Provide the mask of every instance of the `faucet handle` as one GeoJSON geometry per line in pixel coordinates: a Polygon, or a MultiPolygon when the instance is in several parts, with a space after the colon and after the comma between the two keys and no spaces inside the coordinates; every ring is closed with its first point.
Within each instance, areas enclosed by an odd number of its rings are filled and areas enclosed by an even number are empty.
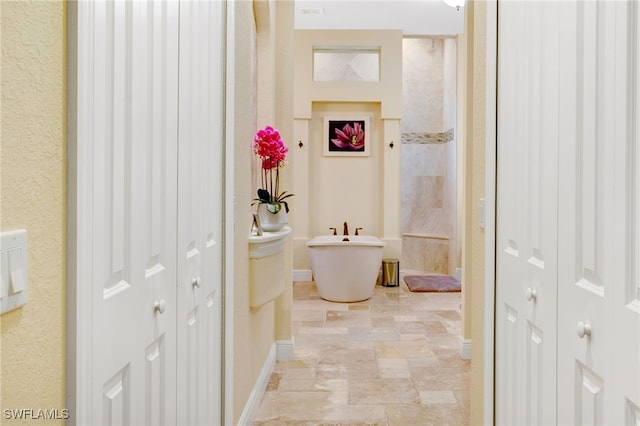
{"type": "Polygon", "coordinates": [[[355,235],[359,235],[359,230],[360,230],[364,229],[361,227],[357,227],[355,231],[355,235]]]}
{"type": "Polygon", "coordinates": [[[333,227],[328,228],[333,231],[333,235],[337,235],[337,228],[333,227]]]}

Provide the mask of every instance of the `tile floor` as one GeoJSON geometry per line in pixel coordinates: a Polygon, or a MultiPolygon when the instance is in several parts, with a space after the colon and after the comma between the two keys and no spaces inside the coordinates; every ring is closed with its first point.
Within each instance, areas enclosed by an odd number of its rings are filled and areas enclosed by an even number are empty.
{"type": "Polygon", "coordinates": [[[460,293],[410,293],[403,281],[399,287],[376,286],[374,296],[366,301],[355,303],[333,303],[321,299],[313,282],[296,282],[294,286],[293,319],[295,350],[295,360],[277,363],[255,419],[253,425],[384,425],[393,426],[416,425],[467,425],[469,421],[470,362],[460,358],[461,338],[460,293]]]}

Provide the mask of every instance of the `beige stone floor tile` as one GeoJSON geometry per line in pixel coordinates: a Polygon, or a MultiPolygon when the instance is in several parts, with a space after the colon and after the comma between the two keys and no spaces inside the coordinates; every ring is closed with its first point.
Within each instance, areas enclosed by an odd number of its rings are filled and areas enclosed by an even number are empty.
{"type": "Polygon", "coordinates": [[[423,321],[422,323],[425,329],[425,334],[432,336],[438,336],[442,335],[447,336],[450,334],[446,327],[443,325],[441,321],[423,321]]]}
{"type": "Polygon", "coordinates": [[[375,350],[374,342],[372,341],[355,341],[350,339],[350,340],[347,346],[348,349],[362,349],[375,350]]]}
{"type": "Polygon", "coordinates": [[[351,342],[364,341],[370,342],[381,341],[395,341],[399,339],[400,335],[396,327],[388,327],[388,323],[386,327],[353,327],[349,328],[349,338],[351,342]]]}
{"type": "Polygon", "coordinates": [[[422,357],[430,358],[434,357],[433,351],[426,341],[422,340],[410,340],[406,341],[391,342],[376,342],[376,350],[378,358],[424,358],[422,357]]]}
{"type": "Polygon", "coordinates": [[[326,301],[322,299],[317,300],[301,300],[293,302],[292,310],[293,312],[297,311],[320,310],[325,311],[332,310],[334,311],[345,310],[345,311],[349,309],[349,304],[333,302],[326,301]]]}
{"type": "Polygon", "coordinates": [[[319,367],[315,367],[311,368],[293,368],[279,369],[279,373],[282,380],[287,379],[315,379],[317,376],[317,371],[319,367]]]}
{"type": "Polygon", "coordinates": [[[299,345],[307,349],[313,348],[344,347],[348,345],[348,334],[317,335],[301,334],[297,334],[295,337],[295,345],[299,345]]]}
{"type": "Polygon", "coordinates": [[[461,336],[451,335],[440,335],[436,336],[428,336],[426,340],[429,344],[434,350],[443,349],[454,349],[459,350],[462,345],[462,340],[461,336]]]}
{"type": "Polygon", "coordinates": [[[351,380],[349,386],[349,404],[416,404],[420,402],[419,396],[415,388],[410,380],[400,379],[363,379],[359,380],[351,380]]]}
{"type": "Polygon", "coordinates": [[[468,421],[464,414],[458,406],[454,404],[444,404],[414,405],[405,404],[401,405],[389,405],[386,407],[388,420],[388,425],[409,426],[440,426],[449,425],[462,426],[468,424],[468,421]]]}
{"type": "Polygon", "coordinates": [[[330,327],[306,326],[298,328],[298,334],[303,334],[320,335],[318,334],[327,335],[344,335],[349,334],[349,329],[346,327],[330,327]]]}
{"type": "Polygon", "coordinates": [[[301,309],[292,309],[292,321],[304,321],[317,322],[323,325],[326,318],[326,310],[324,309],[305,310],[301,309]]]}
{"type": "Polygon", "coordinates": [[[278,391],[282,392],[291,391],[319,391],[342,392],[348,392],[348,379],[327,379],[323,380],[315,379],[286,379],[280,381],[278,391]]]}
{"type": "Polygon", "coordinates": [[[381,378],[403,378],[407,379],[411,377],[408,363],[407,359],[403,358],[378,358],[378,367],[381,378]]]}
{"type": "Polygon", "coordinates": [[[429,332],[428,327],[424,323],[420,322],[411,322],[407,321],[405,322],[398,322],[396,327],[399,334],[404,334],[419,335],[424,337],[425,334],[429,332]]]}
{"type": "Polygon", "coordinates": [[[391,327],[395,328],[395,321],[393,320],[393,316],[390,314],[384,314],[386,315],[376,316],[377,317],[372,316],[371,319],[371,327],[374,328],[387,328],[391,327]]]}
{"type": "Polygon", "coordinates": [[[373,360],[363,362],[356,364],[352,364],[347,366],[347,377],[352,380],[371,379],[376,379],[380,378],[377,361],[373,360]]]}
{"type": "Polygon", "coordinates": [[[337,364],[357,364],[362,362],[376,359],[376,353],[374,349],[352,349],[345,347],[336,347],[332,348],[327,348],[319,351],[319,360],[322,362],[329,362],[337,364]]]}
{"type": "Polygon", "coordinates": [[[294,283],[292,314],[294,341],[294,360],[277,363],[254,421],[255,425],[335,426],[378,425],[385,426],[468,425],[470,409],[470,361],[461,359],[461,293],[410,293],[403,282],[399,287],[376,287],[372,299],[355,303],[338,303],[321,300],[313,282],[294,283]]]}
{"type": "Polygon", "coordinates": [[[432,312],[435,314],[439,317],[446,320],[460,321],[461,319],[461,315],[459,311],[455,310],[439,310],[432,312]]]}
{"type": "Polygon", "coordinates": [[[348,416],[349,424],[354,424],[354,422],[364,422],[368,425],[372,424],[387,425],[387,419],[385,405],[373,405],[369,404],[361,405],[354,404],[352,405],[348,405],[348,416]]]}
{"type": "Polygon", "coordinates": [[[416,367],[411,369],[411,376],[416,388],[420,391],[427,391],[436,390],[440,391],[449,390],[466,390],[470,388],[470,373],[466,371],[462,371],[458,368],[438,368],[416,367]]]}
{"type": "Polygon", "coordinates": [[[419,367],[432,368],[437,368],[441,367],[440,361],[434,356],[434,357],[415,358],[411,358],[407,359],[407,361],[409,368],[419,367]]]}
{"type": "Polygon", "coordinates": [[[288,392],[266,392],[254,421],[294,420],[301,421],[346,421],[348,416],[347,401],[347,392],[316,391],[298,391],[288,392]]]}
{"type": "Polygon", "coordinates": [[[468,417],[470,416],[470,391],[468,390],[461,390],[457,391],[454,391],[454,394],[464,414],[468,417]]]}
{"type": "Polygon", "coordinates": [[[453,391],[420,391],[419,393],[422,404],[458,404],[458,400],[456,398],[453,391]]]}
{"type": "Polygon", "coordinates": [[[419,318],[415,315],[393,315],[393,317],[394,321],[399,322],[417,322],[419,318]]]}
{"type": "Polygon", "coordinates": [[[462,358],[460,354],[460,349],[441,349],[437,348],[433,350],[439,362],[441,367],[454,367],[462,369],[470,369],[471,361],[462,358]]]}
{"type": "Polygon", "coordinates": [[[368,311],[340,310],[342,311],[329,310],[327,312],[326,323],[327,327],[371,327],[371,318],[368,311]]]}

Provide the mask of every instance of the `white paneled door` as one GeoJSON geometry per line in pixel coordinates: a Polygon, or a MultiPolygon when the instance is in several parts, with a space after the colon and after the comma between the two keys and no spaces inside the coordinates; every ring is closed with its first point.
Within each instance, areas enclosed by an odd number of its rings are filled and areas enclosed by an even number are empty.
{"type": "Polygon", "coordinates": [[[176,3],[159,4],[153,8],[142,2],[109,2],[86,3],[80,9],[93,19],[87,23],[87,32],[93,36],[87,73],[82,76],[90,80],[79,91],[88,101],[81,112],[89,121],[78,124],[86,131],[86,149],[91,152],[91,163],[84,177],[93,219],[86,224],[90,227],[91,253],[80,253],[91,265],[92,307],[93,327],[91,339],[91,423],[114,424],[173,424],[175,419],[176,361],[176,285],[175,230],[176,218],[177,134],[178,8],[176,3]]]}
{"type": "Polygon", "coordinates": [[[557,41],[559,25],[558,5],[550,2],[499,2],[498,110],[497,231],[496,353],[496,421],[500,424],[553,424],[556,417],[556,391],[555,370],[556,340],[557,212],[558,117],[557,94],[558,52],[557,41]]]}
{"type": "Polygon", "coordinates": [[[497,424],[552,424],[637,425],[640,421],[640,242],[639,125],[640,121],[638,3],[634,1],[562,1],[554,2],[498,2],[498,76],[496,277],[495,418],[497,424]]]}
{"type": "Polygon", "coordinates": [[[224,2],[156,1],[95,1],[74,3],[70,8],[70,36],[77,48],[71,49],[73,93],[71,102],[70,197],[72,203],[70,226],[74,227],[70,276],[75,283],[71,291],[75,315],[71,316],[70,392],[73,424],[131,425],[221,424],[222,343],[221,254],[224,113],[224,48],[224,2]]]}
{"type": "Polygon", "coordinates": [[[561,14],[564,18],[559,43],[561,47],[560,102],[561,117],[560,148],[559,250],[558,304],[559,308],[558,343],[558,390],[559,424],[624,425],[640,425],[640,282],[638,272],[640,265],[639,235],[640,213],[640,187],[638,183],[639,139],[638,126],[640,122],[638,61],[640,41],[638,37],[639,7],[636,1],[612,2],[567,2],[561,4],[561,14]]]}
{"type": "Polygon", "coordinates": [[[224,55],[222,32],[223,25],[222,2],[188,2],[181,3],[180,14],[179,142],[178,242],[178,424],[191,425],[210,425],[219,423],[221,392],[221,372],[220,343],[222,338],[221,291],[222,167],[223,117],[223,77],[224,55]]]}

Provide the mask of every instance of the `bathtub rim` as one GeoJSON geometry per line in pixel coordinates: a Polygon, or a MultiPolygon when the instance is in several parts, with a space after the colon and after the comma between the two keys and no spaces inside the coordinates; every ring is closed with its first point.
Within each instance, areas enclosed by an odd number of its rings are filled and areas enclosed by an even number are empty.
{"type": "Polygon", "coordinates": [[[328,246],[339,247],[362,246],[375,247],[384,247],[386,243],[374,235],[348,235],[344,236],[340,235],[335,236],[333,235],[322,235],[314,237],[305,244],[310,248],[328,246]],[[344,238],[348,238],[348,241],[343,241],[344,238]]]}

